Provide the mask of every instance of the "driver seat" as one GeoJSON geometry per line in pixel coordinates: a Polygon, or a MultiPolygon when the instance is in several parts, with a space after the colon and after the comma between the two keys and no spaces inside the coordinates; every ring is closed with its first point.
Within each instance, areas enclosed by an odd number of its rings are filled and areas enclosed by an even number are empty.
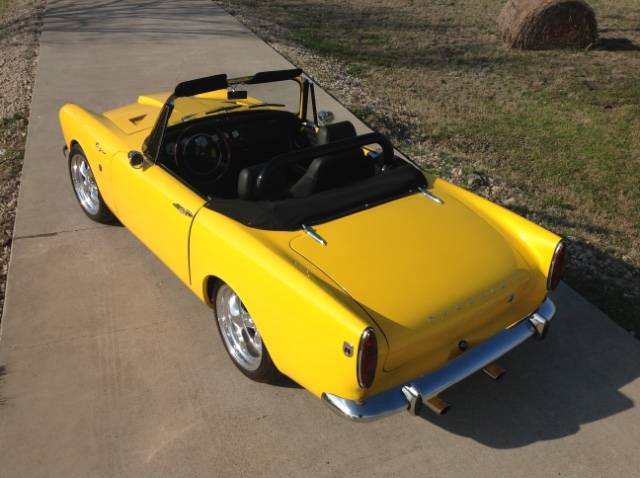
{"type": "Polygon", "coordinates": [[[238,198],[245,200],[250,200],[255,199],[256,191],[256,186],[258,178],[267,163],[266,161],[258,164],[243,168],[239,173],[237,186],[238,198]]]}
{"type": "Polygon", "coordinates": [[[345,139],[352,138],[357,135],[354,125],[348,121],[343,121],[324,126],[319,128],[316,137],[316,141],[317,145],[322,145],[327,144],[345,139]]]}

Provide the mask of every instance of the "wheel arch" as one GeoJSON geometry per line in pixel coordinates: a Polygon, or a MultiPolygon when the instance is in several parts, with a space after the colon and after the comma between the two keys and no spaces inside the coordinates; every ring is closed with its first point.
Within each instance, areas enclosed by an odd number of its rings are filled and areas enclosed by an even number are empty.
{"type": "Polygon", "coordinates": [[[334,284],[330,283],[314,265],[291,253],[288,244],[291,236],[299,233],[262,232],[241,226],[214,211],[204,209],[197,214],[192,227],[190,243],[190,255],[192,279],[191,289],[209,308],[214,308],[216,299],[214,292],[221,283],[227,284],[239,295],[260,331],[275,366],[283,373],[319,397],[326,390],[343,397],[358,399],[365,393],[358,386],[356,378],[356,359],[343,354],[344,341],[357,346],[362,332],[372,322],[360,306],[334,284]]]}
{"type": "Polygon", "coordinates": [[[215,292],[219,286],[226,282],[216,275],[207,275],[203,280],[202,288],[203,292],[203,297],[205,302],[210,308],[214,309],[214,304],[215,298],[214,296],[215,292]]]}

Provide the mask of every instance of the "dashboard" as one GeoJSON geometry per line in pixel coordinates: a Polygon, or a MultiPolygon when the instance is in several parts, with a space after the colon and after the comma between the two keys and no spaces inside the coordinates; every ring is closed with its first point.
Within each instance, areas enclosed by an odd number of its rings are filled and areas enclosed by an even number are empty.
{"type": "Polygon", "coordinates": [[[193,122],[173,126],[167,129],[164,143],[159,160],[166,166],[173,167],[177,148],[183,148],[189,139],[188,129],[197,124],[199,131],[206,131],[207,125],[211,126],[210,138],[215,142],[224,141],[229,147],[231,170],[237,170],[272,159],[276,155],[288,152],[309,145],[305,143],[305,137],[301,132],[302,127],[300,119],[291,113],[276,111],[256,111],[230,114],[220,117],[213,117],[193,122]]]}

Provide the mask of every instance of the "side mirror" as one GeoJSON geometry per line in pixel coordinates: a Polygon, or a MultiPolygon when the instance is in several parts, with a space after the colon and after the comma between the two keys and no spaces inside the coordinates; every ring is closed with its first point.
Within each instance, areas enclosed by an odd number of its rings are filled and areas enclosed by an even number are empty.
{"type": "Polygon", "coordinates": [[[318,126],[325,126],[332,123],[335,119],[334,113],[331,111],[326,110],[322,110],[318,112],[318,126]]]}
{"type": "Polygon", "coordinates": [[[141,168],[144,162],[144,157],[141,152],[135,151],[130,151],[128,154],[129,162],[130,166],[135,169],[137,169],[141,168]]]}

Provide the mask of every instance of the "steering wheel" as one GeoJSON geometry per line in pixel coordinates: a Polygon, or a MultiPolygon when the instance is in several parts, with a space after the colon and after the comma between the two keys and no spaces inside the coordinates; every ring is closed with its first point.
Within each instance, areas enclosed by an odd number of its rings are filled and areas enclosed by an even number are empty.
{"type": "Polygon", "coordinates": [[[217,180],[228,170],[230,163],[230,146],[228,140],[222,131],[210,124],[198,124],[187,128],[182,132],[176,143],[175,159],[178,172],[187,179],[191,179],[197,182],[208,182],[217,180]]]}

